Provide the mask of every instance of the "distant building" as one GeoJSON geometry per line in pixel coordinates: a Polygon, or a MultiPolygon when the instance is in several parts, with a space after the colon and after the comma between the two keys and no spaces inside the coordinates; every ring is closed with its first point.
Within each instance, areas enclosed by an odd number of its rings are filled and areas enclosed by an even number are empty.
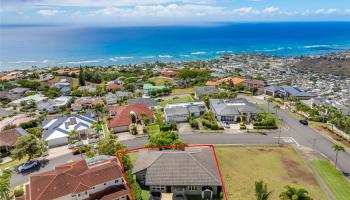
{"type": "Polygon", "coordinates": [[[128,105],[139,104],[146,104],[148,107],[153,108],[157,106],[158,106],[158,102],[152,98],[138,98],[134,99],[128,99],[127,102],[128,105]]]}
{"type": "Polygon", "coordinates": [[[177,71],[171,70],[163,70],[165,71],[161,71],[161,76],[171,78],[175,78],[177,74],[177,71]]]}
{"type": "Polygon", "coordinates": [[[9,103],[9,105],[14,106],[19,106],[23,103],[35,102],[37,104],[42,102],[47,99],[47,97],[41,94],[34,94],[36,95],[32,95],[18,99],[13,101],[9,103]]]}
{"type": "Polygon", "coordinates": [[[203,114],[206,110],[206,107],[204,102],[200,101],[198,102],[187,102],[181,103],[167,104],[164,108],[164,117],[166,122],[174,121],[179,122],[183,122],[187,121],[191,117],[198,117],[203,114]]]}
{"type": "Polygon", "coordinates": [[[210,106],[210,110],[214,113],[218,121],[226,123],[233,123],[241,121],[245,121],[249,122],[251,121],[253,116],[259,113],[263,112],[254,105],[254,104],[249,102],[245,99],[209,99],[210,106]]]}
{"type": "Polygon", "coordinates": [[[305,100],[317,97],[317,95],[307,92],[304,91],[296,87],[288,86],[269,86],[264,89],[264,93],[267,95],[271,96],[276,97],[287,99],[290,97],[294,97],[298,100],[305,100]]]}
{"type": "Polygon", "coordinates": [[[123,100],[123,98],[131,96],[132,94],[131,92],[123,91],[116,91],[115,93],[111,93],[111,92],[107,94],[106,93],[106,97],[105,95],[107,105],[110,105],[115,104],[123,100]]]}
{"type": "Polygon", "coordinates": [[[102,98],[96,97],[81,97],[77,99],[71,105],[72,111],[79,111],[83,109],[91,108],[99,104],[104,105],[104,102],[102,98]]]}
{"type": "Polygon", "coordinates": [[[124,84],[123,82],[118,80],[113,80],[115,81],[109,81],[106,85],[106,89],[107,91],[120,90],[124,90],[124,84]]]}
{"type": "Polygon", "coordinates": [[[258,94],[259,95],[264,93],[264,81],[260,80],[254,80],[248,79],[243,81],[243,85],[245,86],[245,90],[253,92],[253,90],[256,88],[257,89],[256,94],[258,94]]]}
{"type": "Polygon", "coordinates": [[[88,163],[84,160],[80,160],[61,165],[55,167],[55,169],[47,172],[43,172],[29,177],[29,183],[25,185],[25,191],[23,197],[17,197],[16,200],[50,200],[54,199],[77,200],[93,200],[97,199],[106,200],[127,200],[131,198],[127,188],[120,165],[118,163],[117,159],[110,159],[95,162],[93,163],[88,163]]]}
{"type": "Polygon", "coordinates": [[[22,95],[26,93],[26,92],[30,90],[29,88],[17,87],[8,91],[9,94],[18,94],[22,95]]]}
{"type": "Polygon", "coordinates": [[[95,93],[96,91],[96,87],[94,86],[81,86],[77,89],[80,91],[86,91],[91,93],[95,93]]]}
{"type": "Polygon", "coordinates": [[[51,113],[54,113],[60,111],[61,108],[65,108],[68,104],[71,98],[72,97],[64,96],[60,96],[60,97],[53,99],[48,100],[37,105],[37,109],[40,111],[51,113]]]}

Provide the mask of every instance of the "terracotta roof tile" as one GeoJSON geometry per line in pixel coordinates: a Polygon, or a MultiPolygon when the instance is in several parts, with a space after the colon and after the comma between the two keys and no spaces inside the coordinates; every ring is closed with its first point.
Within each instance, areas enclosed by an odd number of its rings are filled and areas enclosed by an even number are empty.
{"type": "Polygon", "coordinates": [[[155,119],[154,118],[152,111],[150,110],[146,104],[132,104],[134,105],[129,105],[121,107],[117,107],[119,108],[113,106],[109,107],[110,112],[114,115],[113,119],[108,123],[108,127],[111,128],[119,127],[124,126],[128,126],[131,124],[131,120],[129,116],[130,112],[135,112],[137,116],[138,119],[142,119],[141,113],[145,113],[147,117],[151,120],[155,119]]]}

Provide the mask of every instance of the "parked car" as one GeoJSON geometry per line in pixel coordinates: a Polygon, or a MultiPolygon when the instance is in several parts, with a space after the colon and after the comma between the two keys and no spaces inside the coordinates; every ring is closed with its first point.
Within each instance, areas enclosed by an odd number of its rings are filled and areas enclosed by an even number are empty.
{"type": "Polygon", "coordinates": [[[31,160],[23,164],[18,167],[18,172],[22,173],[23,172],[33,169],[37,167],[39,167],[39,162],[36,160],[31,160]]]}
{"type": "Polygon", "coordinates": [[[308,121],[306,120],[299,120],[300,123],[304,125],[308,125],[308,121]]]}
{"type": "Polygon", "coordinates": [[[162,195],[161,192],[160,192],[152,191],[154,192],[150,192],[150,196],[149,200],[161,200],[162,195]]]}

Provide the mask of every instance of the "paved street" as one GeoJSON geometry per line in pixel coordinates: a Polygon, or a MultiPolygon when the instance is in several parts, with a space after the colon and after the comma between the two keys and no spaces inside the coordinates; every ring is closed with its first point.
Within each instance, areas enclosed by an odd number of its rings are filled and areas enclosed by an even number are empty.
{"type": "MultiPolygon", "coordinates": [[[[333,161],[335,160],[335,153],[332,147],[333,143],[307,126],[300,124],[298,120],[284,110],[279,109],[278,114],[283,120],[283,125],[281,137],[284,137],[280,142],[289,143],[293,143],[311,148],[315,147],[315,149],[319,151],[333,161]]],[[[277,143],[278,137],[278,133],[259,134],[255,133],[227,134],[221,133],[219,134],[207,133],[205,134],[184,134],[180,135],[181,139],[186,141],[190,144],[272,144],[277,143]]],[[[40,172],[51,170],[57,165],[65,163],[71,160],[76,160],[80,158],[80,156],[74,156],[69,153],[55,158],[51,159],[46,166],[41,169],[40,172]]],[[[347,153],[339,152],[338,167],[346,174],[350,174],[350,155],[347,153]]],[[[122,141],[130,149],[141,147],[147,142],[148,138],[147,137],[143,137],[130,140],[122,141]]],[[[11,181],[11,185],[14,186],[28,182],[28,175],[14,174],[11,181]]],[[[275,109],[272,110],[272,105],[271,107],[271,111],[275,112],[275,109]]],[[[35,172],[29,175],[39,173],[35,172]]],[[[267,108],[266,104],[263,105],[267,108]]]]}

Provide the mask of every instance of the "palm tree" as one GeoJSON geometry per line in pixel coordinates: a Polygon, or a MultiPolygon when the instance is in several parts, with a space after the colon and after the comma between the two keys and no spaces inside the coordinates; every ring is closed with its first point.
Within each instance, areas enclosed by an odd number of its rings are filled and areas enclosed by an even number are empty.
{"type": "Polygon", "coordinates": [[[268,113],[270,109],[270,103],[274,102],[273,101],[273,99],[274,98],[270,97],[267,99],[268,105],[268,113]]]}
{"type": "Polygon", "coordinates": [[[272,192],[267,190],[267,184],[262,181],[259,181],[255,182],[255,192],[256,200],[267,200],[269,199],[272,192]]]}
{"type": "Polygon", "coordinates": [[[287,185],[285,187],[286,190],[279,195],[280,199],[283,200],[312,200],[312,199],[309,195],[307,190],[303,189],[304,188],[297,189],[291,186],[287,185]]]}
{"type": "Polygon", "coordinates": [[[94,108],[94,109],[96,113],[97,120],[99,121],[101,115],[105,110],[104,105],[102,104],[97,104],[94,108]]]}
{"type": "Polygon", "coordinates": [[[333,147],[333,148],[336,153],[335,167],[337,167],[338,153],[341,152],[345,152],[345,148],[341,145],[339,144],[335,144],[333,147]]]}

